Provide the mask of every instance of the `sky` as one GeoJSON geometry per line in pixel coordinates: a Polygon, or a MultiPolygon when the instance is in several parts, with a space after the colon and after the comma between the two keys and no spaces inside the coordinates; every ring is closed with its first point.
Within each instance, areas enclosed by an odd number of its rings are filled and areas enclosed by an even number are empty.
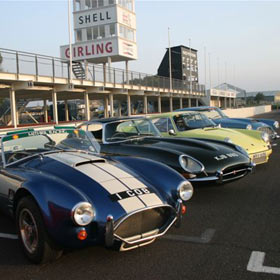
{"type": "MultiPolygon", "coordinates": [[[[280,90],[280,18],[279,14],[280,8],[280,1],[160,1],[136,0],[136,7],[138,60],[129,63],[129,69],[136,71],[155,75],[168,45],[168,28],[170,28],[171,46],[180,45],[189,45],[191,39],[191,47],[198,50],[199,70],[199,82],[213,87],[223,82],[227,82],[249,91],[280,90]]],[[[0,48],[4,48],[30,52],[59,57],[59,47],[68,43],[68,17],[67,11],[68,4],[66,0],[52,0],[46,1],[36,0],[28,1],[0,0],[0,48]]],[[[124,68],[124,63],[111,64],[113,67],[124,68]]]]}

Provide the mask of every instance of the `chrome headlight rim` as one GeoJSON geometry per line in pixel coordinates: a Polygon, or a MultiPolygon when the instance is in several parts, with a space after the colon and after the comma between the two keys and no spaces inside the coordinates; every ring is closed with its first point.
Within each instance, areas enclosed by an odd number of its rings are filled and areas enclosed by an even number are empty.
{"type": "Polygon", "coordinates": [[[183,154],[179,156],[179,163],[182,168],[189,173],[194,174],[199,174],[203,172],[204,172],[205,168],[203,164],[201,162],[194,158],[188,155],[183,154]],[[201,167],[200,171],[194,171],[189,169],[185,166],[182,163],[182,159],[185,158],[189,159],[193,161],[201,167]]]}
{"type": "Polygon", "coordinates": [[[91,203],[87,202],[79,202],[73,207],[71,213],[72,221],[73,221],[75,225],[80,226],[86,226],[90,224],[94,219],[96,215],[96,213],[95,209],[91,203]],[[83,222],[79,221],[76,216],[77,215],[77,211],[82,208],[82,207],[90,209],[91,215],[89,215],[90,217],[87,221],[83,222]]]}
{"type": "Polygon", "coordinates": [[[279,127],[279,122],[277,121],[276,120],[273,124],[273,125],[277,130],[279,127]]]}
{"type": "Polygon", "coordinates": [[[270,138],[268,133],[264,132],[263,131],[261,137],[264,142],[266,143],[270,143],[270,138]]]}
{"type": "Polygon", "coordinates": [[[191,199],[193,195],[194,190],[192,185],[189,181],[185,180],[180,183],[177,188],[177,194],[178,198],[179,198],[183,201],[187,201],[191,199]]]}
{"type": "Polygon", "coordinates": [[[250,124],[249,123],[246,127],[246,129],[251,130],[252,130],[252,125],[250,124]]]}

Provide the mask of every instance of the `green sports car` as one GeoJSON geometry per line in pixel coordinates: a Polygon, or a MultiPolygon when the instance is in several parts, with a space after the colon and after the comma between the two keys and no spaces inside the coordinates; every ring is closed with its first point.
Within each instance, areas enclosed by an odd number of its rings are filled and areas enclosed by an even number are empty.
{"type": "Polygon", "coordinates": [[[229,142],[233,143],[240,146],[247,151],[248,155],[255,164],[261,164],[267,162],[272,151],[268,134],[260,131],[241,129],[229,129],[218,126],[204,115],[197,112],[175,112],[171,113],[166,113],[159,115],[155,115],[151,116],[152,121],[164,137],[184,137],[202,139],[212,139],[229,142]]]}

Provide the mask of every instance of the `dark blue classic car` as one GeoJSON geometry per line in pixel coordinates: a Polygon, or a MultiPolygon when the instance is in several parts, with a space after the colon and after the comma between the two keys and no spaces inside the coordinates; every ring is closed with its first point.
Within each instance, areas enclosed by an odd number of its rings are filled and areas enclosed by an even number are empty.
{"type": "Polygon", "coordinates": [[[279,128],[279,122],[271,119],[264,119],[242,118],[230,118],[225,115],[222,110],[216,107],[208,106],[201,106],[199,107],[194,107],[179,109],[174,111],[198,111],[204,113],[207,117],[211,119],[218,125],[225,128],[250,129],[263,131],[268,133],[271,139],[279,138],[279,136],[275,130],[279,128]]]}
{"type": "Polygon", "coordinates": [[[25,254],[32,262],[41,263],[52,261],[60,256],[64,247],[80,248],[97,244],[103,244],[107,247],[111,247],[124,251],[151,243],[158,237],[163,235],[174,224],[179,226],[185,209],[183,202],[191,198],[193,191],[192,185],[178,173],[163,164],[149,160],[130,157],[104,157],[97,155],[98,145],[90,133],[73,129],[61,129],[42,131],[25,131],[9,134],[1,138],[1,146],[0,209],[15,218],[18,234],[25,254]],[[72,149],[74,141],[79,149],[72,149]],[[71,141],[71,148],[67,145],[71,141]]]}

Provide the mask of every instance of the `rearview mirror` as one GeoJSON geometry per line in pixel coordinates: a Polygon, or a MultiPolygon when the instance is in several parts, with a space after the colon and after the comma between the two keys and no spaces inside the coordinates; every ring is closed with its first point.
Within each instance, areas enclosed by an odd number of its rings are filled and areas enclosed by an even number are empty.
{"type": "Polygon", "coordinates": [[[173,135],[172,136],[176,135],[175,131],[173,130],[175,129],[171,129],[168,131],[169,135],[173,135]]]}

